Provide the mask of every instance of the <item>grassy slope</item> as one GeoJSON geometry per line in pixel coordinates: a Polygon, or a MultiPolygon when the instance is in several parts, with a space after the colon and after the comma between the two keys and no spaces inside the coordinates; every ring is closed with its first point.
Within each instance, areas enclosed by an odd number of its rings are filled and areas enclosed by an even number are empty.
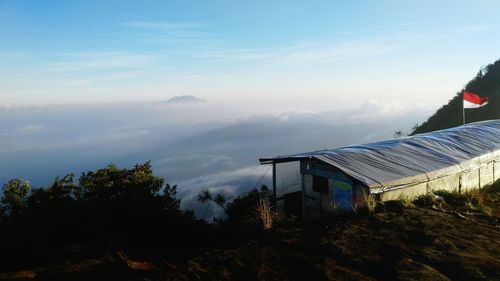
{"type": "Polygon", "coordinates": [[[388,203],[374,214],[358,214],[347,217],[327,218],[305,224],[291,224],[258,234],[254,238],[234,243],[224,243],[204,253],[177,264],[162,262],[154,264],[147,261],[134,261],[120,253],[113,253],[93,259],[73,261],[58,265],[10,273],[0,274],[0,280],[500,280],[500,183],[482,199],[494,210],[491,216],[470,213],[470,204],[462,204],[466,201],[452,194],[444,200],[453,199],[452,205],[447,201],[419,200],[426,206],[416,207],[403,207],[401,202],[388,203]]]}
{"type": "MultiPolygon", "coordinates": [[[[466,123],[484,120],[500,119],[500,59],[492,64],[490,64],[465,86],[465,89],[472,92],[480,95],[489,97],[489,104],[479,109],[470,109],[466,110],[466,123]]],[[[462,125],[462,95],[460,91],[445,105],[437,111],[426,121],[414,129],[413,134],[428,132],[462,125]]]]}

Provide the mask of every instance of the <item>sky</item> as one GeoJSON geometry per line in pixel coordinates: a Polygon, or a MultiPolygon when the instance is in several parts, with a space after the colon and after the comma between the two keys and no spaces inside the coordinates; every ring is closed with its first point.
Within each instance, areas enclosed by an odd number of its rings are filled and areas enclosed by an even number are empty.
{"type": "Polygon", "coordinates": [[[392,102],[403,107],[437,108],[446,102],[472,78],[481,67],[498,59],[500,47],[500,1],[236,1],[232,0],[196,1],[192,0],[170,1],[44,1],[0,0],[0,105],[29,105],[163,101],[177,95],[192,95],[211,101],[229,101],[247,105],[267,103],[277,107],[286,105],[295,108],[321,106],[323,110],[370,102],[392,102]]]}

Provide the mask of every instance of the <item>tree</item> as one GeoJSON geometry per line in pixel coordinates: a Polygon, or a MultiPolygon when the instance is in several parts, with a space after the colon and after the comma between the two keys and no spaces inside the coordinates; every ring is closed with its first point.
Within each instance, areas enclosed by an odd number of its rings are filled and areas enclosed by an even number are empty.
{"type": "Polygon", "coordinates": [[[211,192],[207,189],[206,190],[202,190],[198,195],[198,201],[203,203],[207,203],[212,202],[223,209],[224,209],[225,213],[227,211],[226,206],[226,200],[225,196],[219,193],[214,197],[213,196],[211,192]]]}
{"type": "Polygon", "coordinates": [[[198,201],[205,203],[213,202],[224,210],[227,216],[227,222],[231,224],[243,224],[247,223],[254,224],[256,215],[255,212],[257,206],[264,201],[269,201],[271,195],[269,189],[266,185],[262,185],[259,191],[256,187],[243,195],[238,196],[228,203],[225,196],[219,193],[214,196],[212,194],[208,189],[201,191],[198,195],[198,201]]]}
{"type": "Polygon", "coordinates": [[[3,195],[0,201],[4,213],[10,216],[17,216],[22,210],[24,206],[25,200],[30,190],[30,185],[27,180],[19,179],[12,179],[7,182],[3,187],[3,195]]]}
{"type": "Polygon", "coordinates": [[[404,137],[407,136],[407,133],[404,132],[400,130],[396,131],[395,131],[393,136],[395,139],[399,139],[404,137]]]}

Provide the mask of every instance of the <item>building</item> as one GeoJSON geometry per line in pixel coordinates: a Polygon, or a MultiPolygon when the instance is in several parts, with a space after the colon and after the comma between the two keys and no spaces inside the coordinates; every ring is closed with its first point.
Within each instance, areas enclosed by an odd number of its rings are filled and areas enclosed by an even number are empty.
{"type": "Polygon", "coordinates": [[[277,209],[289,214],[307,218],[317,216],[329,211],[349,211],[362,205],[367,194],[374,196],[381,202],[406,197],[414,197],[439,189],[462,192],[490,184],[500,177],[500,119],[467,124],[457,127],[403,138],[304,153],[260,159],[260,164],[273,164],[273,192],[277,209]]]}

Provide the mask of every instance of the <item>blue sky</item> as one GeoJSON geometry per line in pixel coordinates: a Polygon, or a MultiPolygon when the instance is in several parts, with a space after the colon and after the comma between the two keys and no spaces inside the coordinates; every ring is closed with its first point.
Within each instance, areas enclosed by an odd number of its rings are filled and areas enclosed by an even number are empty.
{"type": "Polygon", "coordinates": [[[478,72],[479,68],[498,59],[500,47],[500,2],[496,1],[159,1],[20,1],[0,0],[0,95],[2,104],[32,104],[126,102],[165,100],[176,95],[194,95],[209,100],[226,100],[248,104],[256,101],[299,106],[306,104],[332,105],[390,101],[397,105],[410,107],[435,108],[445,102],[478,72]]]}

